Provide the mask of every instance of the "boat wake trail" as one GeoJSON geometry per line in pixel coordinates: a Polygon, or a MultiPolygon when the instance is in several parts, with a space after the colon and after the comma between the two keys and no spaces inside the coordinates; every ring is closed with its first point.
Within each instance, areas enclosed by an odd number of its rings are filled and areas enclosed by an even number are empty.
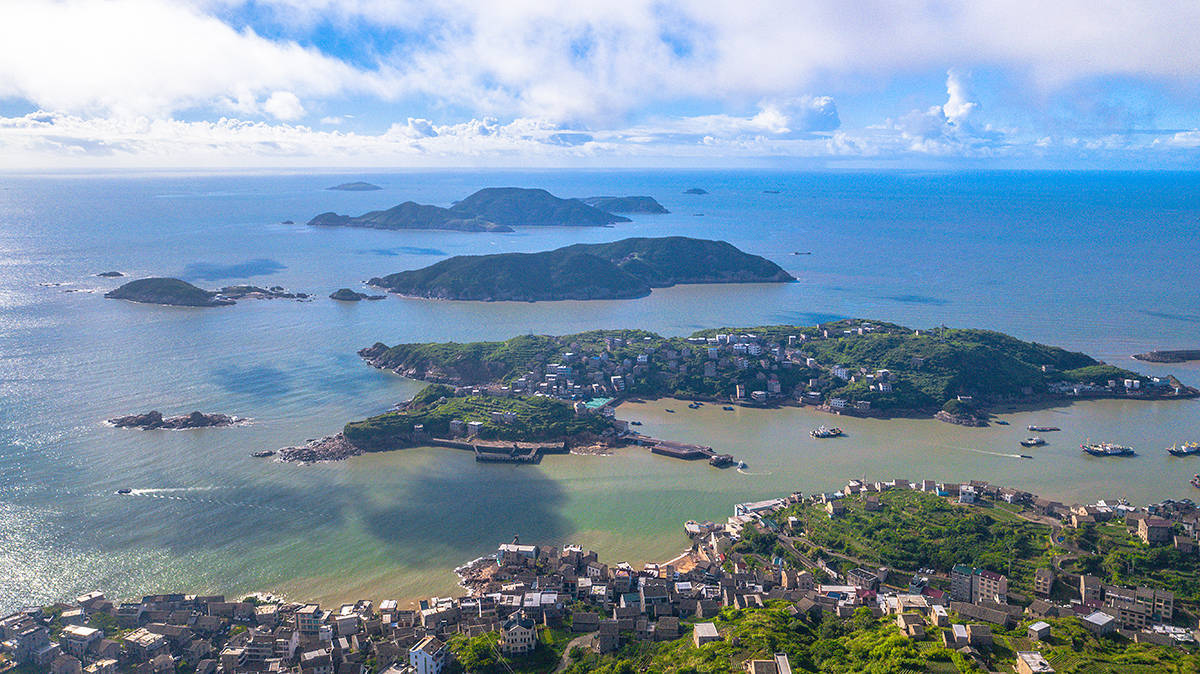
{"type": "Polygon", "coordinates": [[[949,448],[994,456],[1019,459],[1023,458],[1021,454],[996,452],[966,447],[952,446],[945,446],[949,448]]]}
{"type": "Polygon", "coordinates": [[[737,468],[736,472],[742,475],[749,476],[767,476],[772,474],[772,471],[764,472],[749,472],[741,468],[737,468]]]}
{"type": "Polygon", "coordinates": [[[283,512],[303,513],[314,515],[324,515],[325,513],[297,508],[261,503],[243,502],[224,499],[198,496],[188,496],[186,492],[203,492],[221,489],[217,487],[188,487],[186,488],[165,488],[133,489],[126,495],[193,503],[197,503],[283,512]]]}

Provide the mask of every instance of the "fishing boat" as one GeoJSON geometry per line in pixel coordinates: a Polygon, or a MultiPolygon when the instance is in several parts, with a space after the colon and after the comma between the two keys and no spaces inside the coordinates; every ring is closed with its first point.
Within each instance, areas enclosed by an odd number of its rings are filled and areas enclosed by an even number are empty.
{"type": "Polygon", "coordinates": [[[1006,426],[1010,423],[1007,421],[997,419],[992,422],[998,425],[1002,425],[1006,426]]]}
{"type": "Polygon", "coordinates": [[[675,410],[668,408],[664,410],[667,413],[675,413],[675,410]]]}
{"type": "Polygon", "coordinates": [[[1084,452],[1094,456],[1130,456],[1136,453],[1131,447],[1116,444],[1109,442],[1092,442],[1088,441],[1081,444],[1081,448],[1084,452]]]}
{"type": "Polygon", "coordinates": [[[1049,426],[1028,425],[1027,430],[1034,432],[1052,432],[1061,430],[1059,427],[1049,426]]]}
{"type": "Polygon", "coordinates": [[[129,488],[119,488],[116,493],[120,495],[127,495],[131,494],[132,490],[129,488]]]}
{"type": "Polygon", "coordinates": [[[1033,456],[1029,455],[1022,454],[1021,453],[1020,458],[1025,459],[1030,459],[1034,458],[1033,456]]]}
{"type": "Polygon", "coordinates": [[[689,409],[697,409],[701,406],[700,405],[696,403],[690,403],[688,406],[689,409]]]}
{"type": "Polygon", "coordinates": [[[1200,453],[1200,443],[1194,442],[1187,442],[1180,445],[1173,445],[1166,450],[1173,456],[1188,456],[1200,453]]]}
{"type": "Polygon", "coordinates": [[[1033,436],[1020,441],[1021,446],[1026,447],[1035,447],[1047,444],[1045,440],[1039,436],[1033,436]]]}
{"type": "Polygon", "coordinates": [[[725,411],[734,411],[734,407],[730,406],[723,406],[722,410],[723,409],[725,411]]]}
{"type": "Polygon", "coordinates": [[[810,431],[810,436],[814,438],[821,438],[819,439],[839,437],[843,435],[843,431],[837,427],[828,428],[824,426],[821,426],[817,429],[810,431]]]}

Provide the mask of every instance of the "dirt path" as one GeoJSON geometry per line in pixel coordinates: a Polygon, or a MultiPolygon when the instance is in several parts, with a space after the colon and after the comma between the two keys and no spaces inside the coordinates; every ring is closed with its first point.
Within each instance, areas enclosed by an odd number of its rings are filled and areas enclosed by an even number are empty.
{"type": "Polygon", "coordinates": [[[563,672],[570,664],[570,654],[572,649],[577,646],[585,648],[590,640],[596,633],[595,632],[582,635],[573,639],[567,644],[559,663],[553,672],[563,672]]]}

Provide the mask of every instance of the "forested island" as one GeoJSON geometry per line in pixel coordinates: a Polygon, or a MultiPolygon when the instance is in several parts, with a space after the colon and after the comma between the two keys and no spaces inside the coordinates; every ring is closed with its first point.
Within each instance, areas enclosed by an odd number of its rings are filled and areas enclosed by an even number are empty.
{"type": "Polygon", "coordinates": [[[141,303],[175,306],[202,307],[228,306],[235,304],[237,299],[284,299],[307,300],[309,296],[305,293],[291,292],[280,286],[264,287],[249,285],[225,286],[215,291],[205,290],[180,279],[165,277],[153,277],[128,282],[105,294],[105,298],[126,300],[141,303]]]}
{"type": "Polygon", "coordinates": [[[725,242],[681,237],[633,238],[603,244],[578,244],[540,253],[511,253],[475,256],[456,256],[424,268],[372,279],[367,283],[402,295],[441,299],[496,301],[519,301],[625,299],[647,296],[653,288],[696,283],[773,283],[794,281],[793,277],[773,262],[744,252],[725,242]]]}
{"type": "Polygon", "coordinates": [[[891,323],[854,319],[807,327],[786,325],[701,330],[686,337],[665,337],[642,330],[602,330],[562,336],[523,335],[501,342],[400,344],[393,346],[378,343],[359,352],[371,365],[424,381],[485,388],[499,394],[522,395],[542,394],[565,399],[636,396],[728,401],[749,405],[809,404],[838,413],[890,416],[925,416],[944,411],[955,417],[986,417],[988,408],[1007,405],[1038,406],[1073,398],[1124,397],[1135,399],[1170,399],[1196,396],[1197,391],[1170,377],[1149,377],[1097,361],[1085,354],[1025,341],[993,331],[966,329],[915,330],[891,323]]]}
{"type": "Polygon", "coordinates": [[[629,196],[625,197],[605,196],[597,196],[581,199],[584,203],[610,213],[633,213],[656,214],[666,214],[670,212],[652,197],[648,196],[629,196]]]}
{"type": "Polygon", "coordinates": [[[1139,360],[1147,362],[1164,363],[1179,363],[1191,361],[1200,360],[1200,349],[1187,349],[1185,350],[1157,350],[1133,355],[1133,358],[1139,360]]]}
{"type": "Polygon", "coordinates": [[[361,181],[354,181],[325,188],[331,191],[375,191],[382,190],[382,187],[369,183],[361,181]]]}
{"type": "MultiPolygon", "coordinates": [[[[408,229],[441,229],[474,232],[511,232],[514,226],[604,226],[631,220],[588,204],[584,200],[558,198],[544,189],[509,188],[483,188],[448,208],[408,201],[386,210],[372,211],[355,217],[329,212],[317,215],[307,223],[311,226],[343,226],[393,230],[408,229]]],[[[667,212],[650,197],[603,197],[595,199],[612,200],[618,208],[629,208],[631,212],[667,212]]]]}

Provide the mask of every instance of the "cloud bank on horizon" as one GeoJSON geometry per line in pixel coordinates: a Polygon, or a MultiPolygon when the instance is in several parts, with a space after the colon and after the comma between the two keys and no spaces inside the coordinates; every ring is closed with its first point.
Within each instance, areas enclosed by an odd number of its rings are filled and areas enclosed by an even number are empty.
{"type": "Polygon", "coordinates": [[[417,0],[28,0],[5,7],[0,28],[0,168],[140,166],[723,165],[733,162],[807,165],[1192,166],[1199,155],[1200,5],[1196,3],[994,0],[900,3],[866,0],[853,6],[831,0],[763,0],[753,3],[683,0],[535,1],[417,0]]]}

